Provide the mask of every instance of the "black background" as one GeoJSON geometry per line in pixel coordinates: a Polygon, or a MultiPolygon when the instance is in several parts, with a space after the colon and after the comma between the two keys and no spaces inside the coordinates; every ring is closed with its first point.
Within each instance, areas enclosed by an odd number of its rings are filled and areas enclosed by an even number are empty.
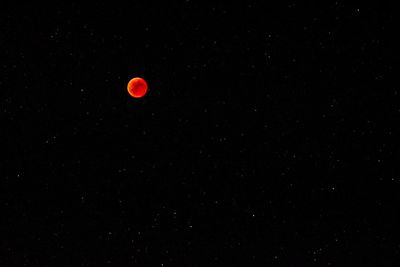
{"type": "Polygon", "coordinates": [[[87,5],[76,3],[40,6],[34,3],[16,7],[6,6],[2,8],[0,20],[1,89],[0,234],[0,266],[347,266],[399,266],[400,241],[395,234],[400,180],[397,166],[399,158],[397,142],[400,110],[398,84],[393,82],[394,20],[390,6],[351,5],[340,1],[302,6],[293,2],[273,5],[258,1],[225,4],[182,1],[171,3],[142,3],[129,1],[123,5],[103,4],[87,5]],[[126,82],[137,76],[145,78],[150,89],[145,97],[135,100],[127,95],[126,82]]]}

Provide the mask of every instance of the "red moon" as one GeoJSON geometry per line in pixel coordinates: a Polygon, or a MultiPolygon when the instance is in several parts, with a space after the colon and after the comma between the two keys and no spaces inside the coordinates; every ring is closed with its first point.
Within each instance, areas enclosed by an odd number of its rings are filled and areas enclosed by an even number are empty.
{"type": "Polygon", "coordinates": [[[133,97],[135,98],[139,98],[143,97],[146,93],[148,89],[148,88],[147,84],[145,80],[139,77],[137,77],[130,80],[127,86],[128,93],[133,97]]]}

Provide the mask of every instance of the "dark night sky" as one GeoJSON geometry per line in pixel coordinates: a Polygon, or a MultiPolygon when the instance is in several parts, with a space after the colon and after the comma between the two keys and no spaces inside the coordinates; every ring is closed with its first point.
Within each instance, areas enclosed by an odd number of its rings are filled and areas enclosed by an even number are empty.
{"type": "Polygon", "coordinates": [[[0,266],[164,266],[400,266],[400,240],[396,234],[400,183],[398,133],[400,118],[400,99],[398,83],[394,84],[394,17],[391,7],[380,5],[353,5],[340,1],[303,6],[290,2],[278,6],[256,1],[234,4],[202,4],[187,0],[165,4],[142,4],[129,1],[122,5],[84,4],[4,6],[0,12],[0,151],[0,266]],[[131,99],[126,90],[127,81],[136,76],[145,78],[150,88],[145,98],[131,99]]]}

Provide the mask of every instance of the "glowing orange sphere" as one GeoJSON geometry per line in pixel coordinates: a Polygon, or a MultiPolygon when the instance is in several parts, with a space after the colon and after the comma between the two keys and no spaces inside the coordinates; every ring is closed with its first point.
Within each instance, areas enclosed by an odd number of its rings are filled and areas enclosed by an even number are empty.
{"type": "Polygon", "coordinates": [[[147,84],[145,80],[139,77],[137,77],[130,80],[127,86],[128,93],[133,97],[135,98],[139,98],[143,97],[146,93],[148,89],[148,88],[147,84]]]}

